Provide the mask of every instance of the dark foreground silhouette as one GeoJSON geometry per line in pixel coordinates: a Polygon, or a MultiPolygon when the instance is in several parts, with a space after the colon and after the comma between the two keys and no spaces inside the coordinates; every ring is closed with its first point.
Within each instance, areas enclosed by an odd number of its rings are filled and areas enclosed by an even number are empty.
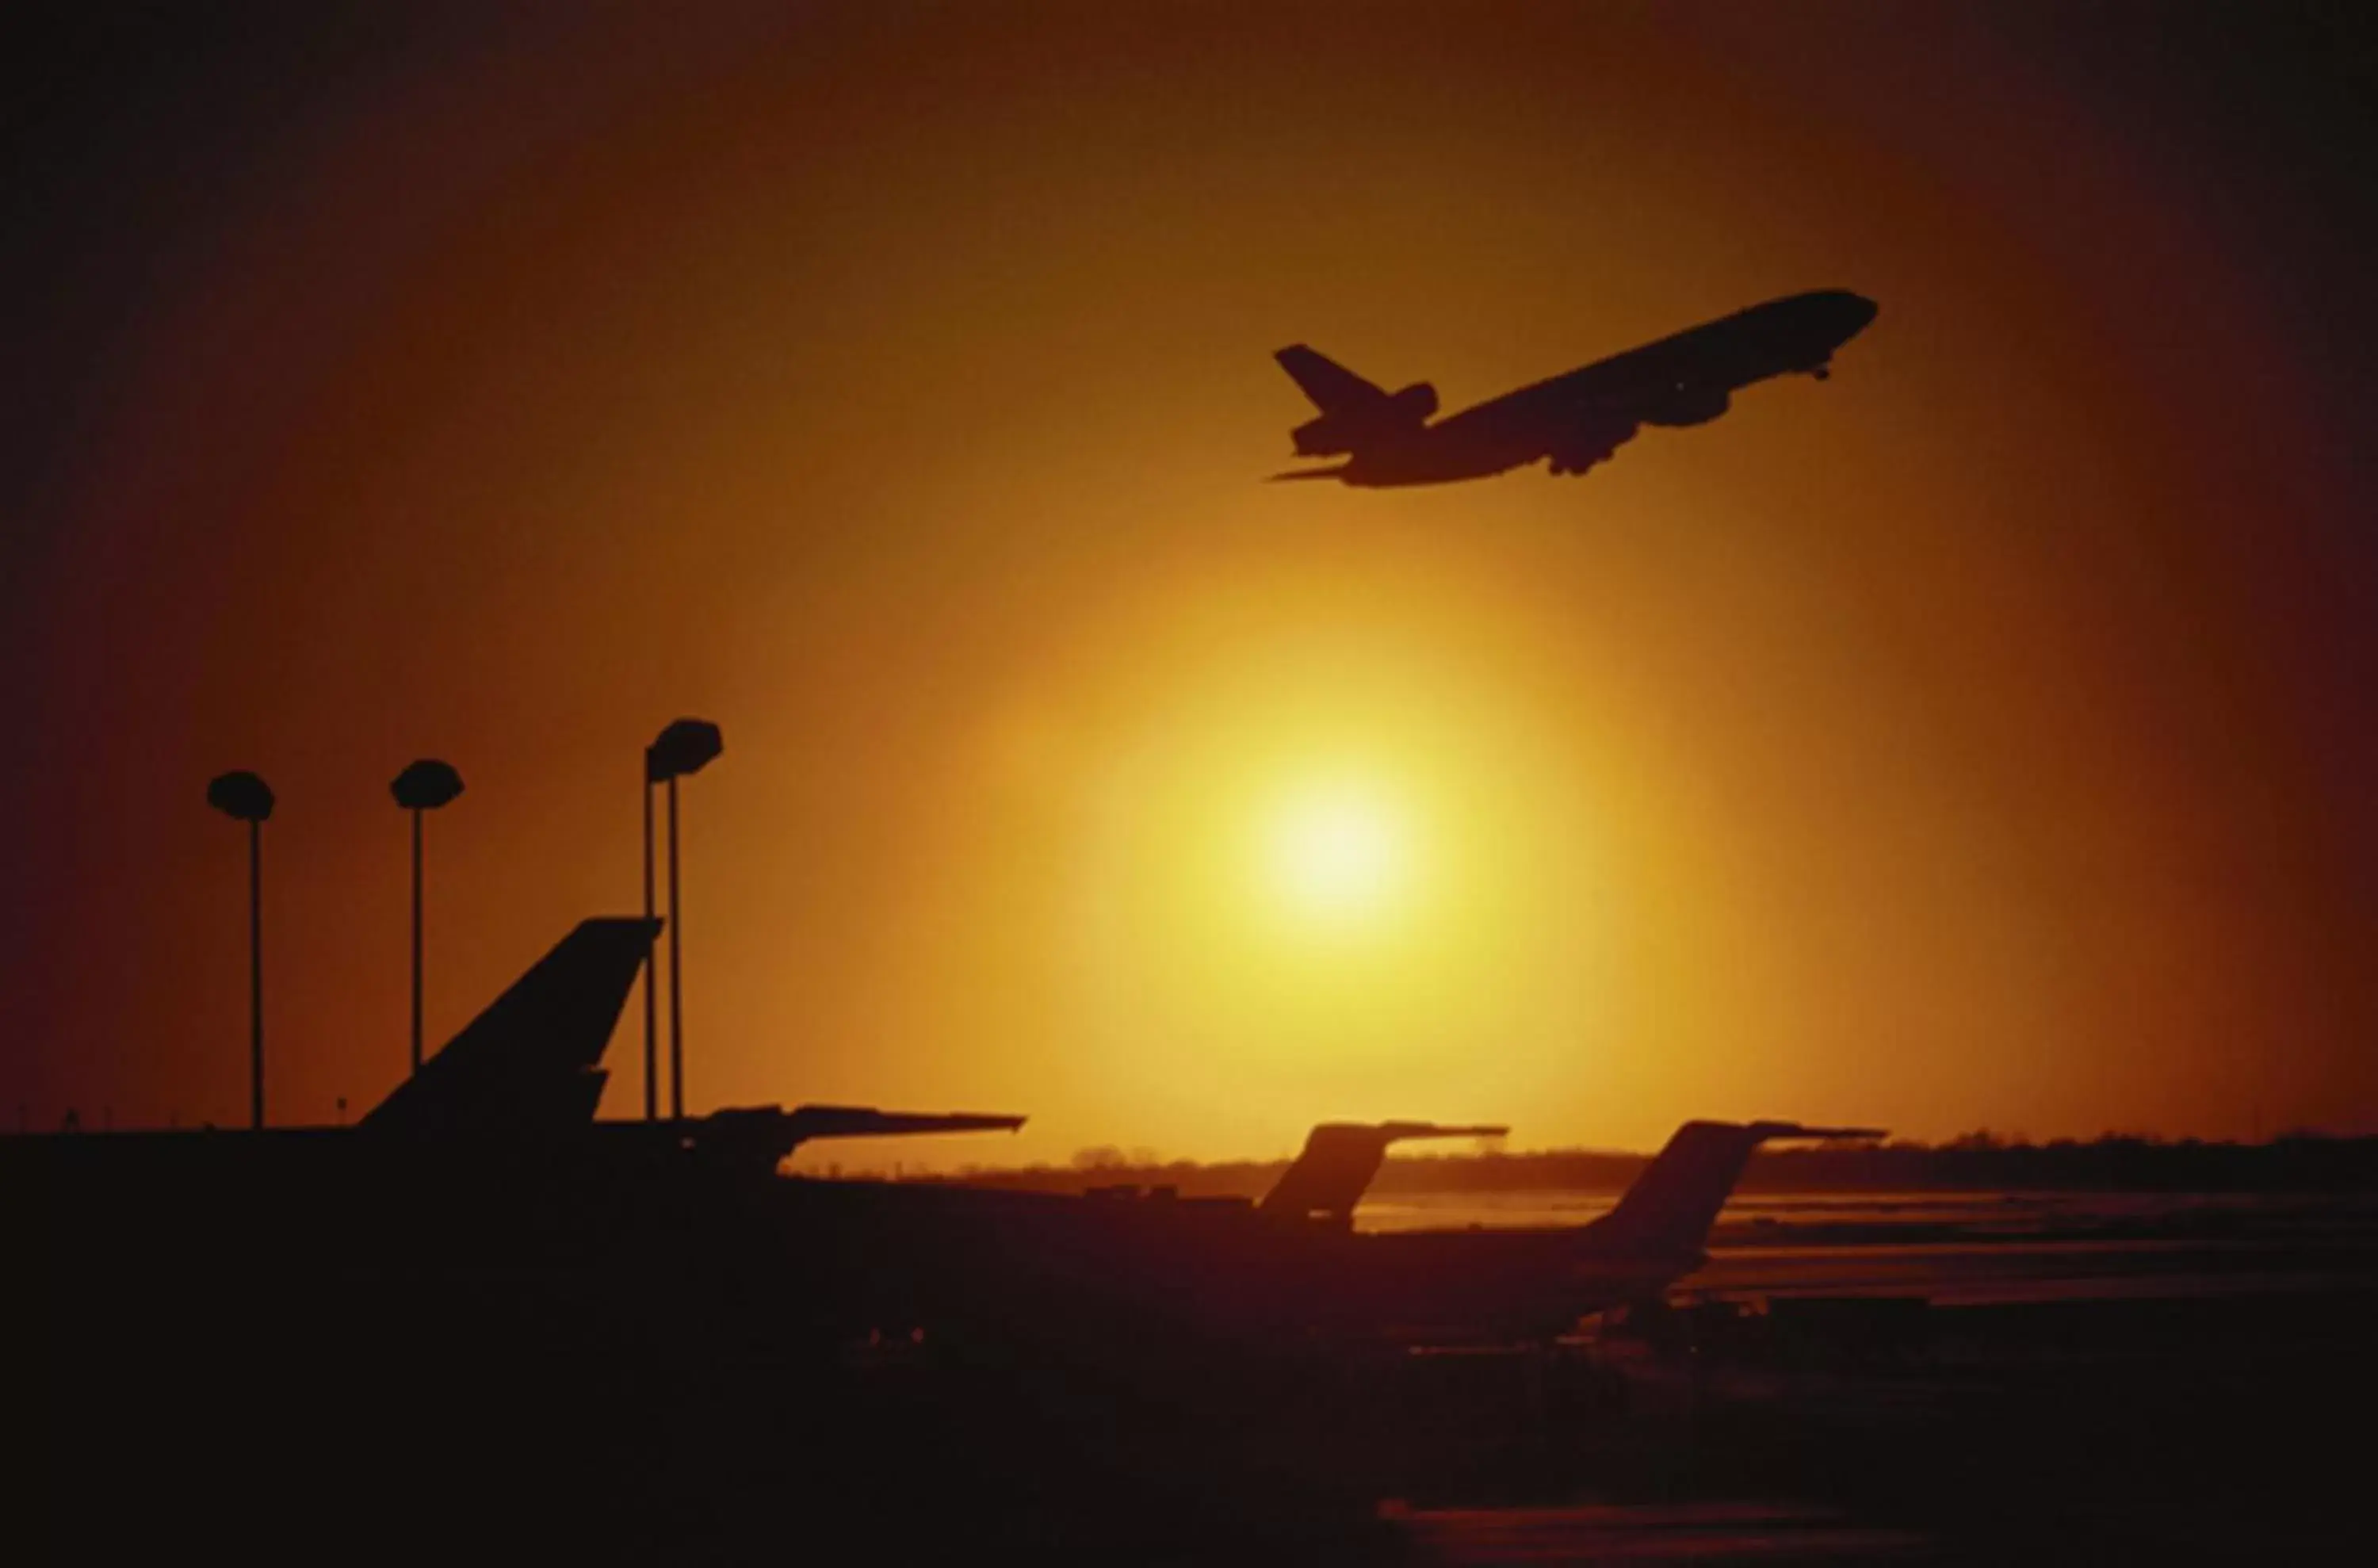
{"type": "Polygon", "coordinates": [[[1432,421],[1439,406],[1434,386],[1419,381],[1391,393],[1302,344],[1279,350],[1275,356],[1320,413],[1291,432],[1299,457],[1346,456],[1340,465],[1283,472],[1276,479],[1338,479],[1353,487],[1393,487],[1451,482],[1489,476],[1548,459],[1553,475],[1581,475],[1612,456],[1644,426],[1687,427],[1710,422],[1729,410],[1733,393],[1759,380],[1794,373],[1828,378],[1832,355],[1876,319],[1876,303],[1851,292],[1826,289],[1770,301],[1432,421]]]}
{"type": "Polygon", "coordinates": [[[2369,1392],[2360,1299],[2181,1303],[2197,1315],[1969,1316],[1962,1331],[1911,1333],[1905,1312],[1670,1312],[1663,1289],[1698,1265],[1701,1237],[1753,1146],[1801,1128],[1693,1123],[1600,1224],[1502,1236],[1360,1236],[1341,1221],[1398,1126],[1334,1128],[1270,1208],[1135,1191],[1072,1196],[777,1177],[775,1163],[800,1136],[901,1120],[847,1106],[729,1114],[684,1123],[592,1125],[603,1047],[653,933],[631,921],[588,923],[354,1130],[0,1140],[0,1188],[12,1222],[9,1344],[18,1350],[8,1530],[53,1537],[25,1560],[226,1549],[252,1560],[422,1553],[675,1562],[799,1553],[838,1561],[945,1561],[1021,1550],[1036,1561],[1191,1562],[1469,1561],[1524,1505],[1574,1534],[1573,1505],[1704,1511],[1740,1497],[1794,1500],[1830,1524],[1799,1538],[1827,1554],[1880,1544],[2082,1562],[2129,1548],[2334,1539],[2348,1454],[2307,1437],[2317,1406],[2369,1392]],[[1559,1316],[1620,1301],[1597,1344],[1552,1341],[1559,1316]]]}

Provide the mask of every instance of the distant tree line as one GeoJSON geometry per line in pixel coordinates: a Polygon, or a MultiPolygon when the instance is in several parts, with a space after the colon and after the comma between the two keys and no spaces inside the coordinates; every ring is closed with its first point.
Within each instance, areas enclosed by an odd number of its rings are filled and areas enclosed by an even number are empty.
{"type": "MultiPolygon", "coordinates": [[[[1979,1129],[1938,1144],[1906,1140],[1761,1150],[1739,1186],[1753,1191],[2078,1190],[2145,1191],[2378,1192],[2378,1137],[2337,1138],[2302,1131],[2254,1145],[2109,1133],[2089,1141],[2059,1139],[2039,1144],[1979,1129]]],[[[1649,1163],[1647,1155],[1577,1150],[1515,1153],[1494,1152],[1390,1158],[1373,1185],[1373,1193],[1624,1189],[1649,1163]]],[[[1159,1162],[1144,1151],[1083,1150],[1069,1166],[967,1170],[940,1179],[1021,1189],[1072,1192],[1100,1185],[1170,1186],[1184,1196],[1259,1195],[1279,1179],[1286,1160],[1219,1163],[1159,1162]]]]}

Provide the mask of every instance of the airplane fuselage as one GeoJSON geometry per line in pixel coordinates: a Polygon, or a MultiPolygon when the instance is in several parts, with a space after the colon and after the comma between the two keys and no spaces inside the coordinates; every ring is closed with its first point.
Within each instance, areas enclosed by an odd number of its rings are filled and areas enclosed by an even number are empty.
{"type": "Polygon", "coordinates": [[[1127,1331],[1152,1337],[1177,1327],[1210,1341],[1283,1345],[1309,1338],[1529,1340],[1567,1333],[1580,1317],[1623,1304],[1653,1300],[1704,1263],[1703,1251],[1602,1243],[1580,1227],[1367,1233],[1297,1224],[1231,1200],[1075,1196],[962,1188],[789,1180],[776,1193],[781,1214],[806,1251],[869,1259],[868,1269],[816,1278],[808,1289],[807,1308],[854,1325],[888,1320],[991,1321],[1049,1333],[1127,1331]]]}

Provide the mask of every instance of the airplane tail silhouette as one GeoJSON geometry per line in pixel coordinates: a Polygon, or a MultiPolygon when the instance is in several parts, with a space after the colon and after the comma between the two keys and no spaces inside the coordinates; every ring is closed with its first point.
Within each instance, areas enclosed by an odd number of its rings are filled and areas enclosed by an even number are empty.
{"type": "Polygon", "coordinates": [[[1318,410],[1325,414],[1367,411],[1387,402],[1385,390],[1339,365],[1307,345],[1299,344],[1276,351],[1276,359],[1318,410]]]}
{"type": "Polygon", "coordinates": [[[1319,1221],[1341,1229],[1351,1228],[1353,1210],[1375,1176],[1390,1144],[1413,1138],[1501,1137],[1509,1129],[1500,1126],[1442,1126],[1431,1123],[1397,1121],[1375,1124],[1325,1123],[1312,1128],[1301,1154],[1257,1205],[1262,1212],[1298,1221],[1319,1221]]]}
{"type": "Polygon", "coordinates": [[[1747,1124],[1697,1121],[1683,1125],[1608,1214],[1584,1227],[1583,1235],[1599,1248],[1625,1253],[1661,1257],[1699,1255],[1716,1219],[1757,1147],[1771,1140],[1871,1139],[1884,1136],[1880,1129],[1808,1128],[1794,1123],[1764,1121],[1747,1124]]]}
{"type": "MultiPolygon", "coordinates": [[[[1300,343],[1277,351],[1275,357],[1320,413],[1291,430],[1292,448],[1300,457],[1351,455],[1411,440],[1437,411],[1437,395],[1432,384],[1418,381],[1391,393],[1300,343]]],[[[1273,477],[1336,477],[1342,470],[1277,476],[1273,477]]]]}
{"type": "Polygon", "coordinates": [[[663,923],[631,916],[586,919],[361,1120],[360,1128],[378,1134],[402,1136],[513,1138],[582,1127],[591,1121],[607,1076],[599,1065],[628,995],[663,923]]]}

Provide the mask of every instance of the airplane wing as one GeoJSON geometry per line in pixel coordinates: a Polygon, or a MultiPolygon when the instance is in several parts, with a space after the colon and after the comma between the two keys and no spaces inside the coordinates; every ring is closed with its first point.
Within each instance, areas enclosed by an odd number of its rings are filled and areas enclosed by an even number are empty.
{"type": "Polygon", "coordinates": [[[776,1106],[738,1107],[715,1111],[685,1128],[683,1137],[695,1154],[709,1164],[769,1173],[800,1143],[818,1138],[849,1138],[1018,1129],[1025,1122],[1023,1116],[971,1114],[928,1114],[882,1111],[871,1107],[803,1104],[788,1111],[776,1106]]]}
{"type": "Polygon", "coordinates": [[[1735,381],[1701,343],[1681,337],[1629,351],[1462,410],[1433,426],[1432,434],[1446,441],[1480,450],[1528,454],[1516,461],[1549,458],[1554,474],[1580,474],[1608,459],[1645,425],[1679,426],[1704,423],[1726,411],[1735,381]]]}
{"type": "Polygon", "coordinates": [[[802,1139],[894,1136],[936,1133],[1020,1129],[1027,1118],[1021,1116],[965,1113],[938,1114],[886,1112],[869,1107],[805,1104],[795,1108],[787,1119],[787,1128],[802,1139]]]}
{"type": "Polygon", "coordinates": [[[1643,394],[1606,372],[1607,362],[1520,390],[1463,410],[1439,422],[1431,432],[1436,439],[1461,447],[1511,454],[1517,463],[1549,457],[1555,474],[1580,474],[1609,458],[1646,423],[1643,394]]]}

